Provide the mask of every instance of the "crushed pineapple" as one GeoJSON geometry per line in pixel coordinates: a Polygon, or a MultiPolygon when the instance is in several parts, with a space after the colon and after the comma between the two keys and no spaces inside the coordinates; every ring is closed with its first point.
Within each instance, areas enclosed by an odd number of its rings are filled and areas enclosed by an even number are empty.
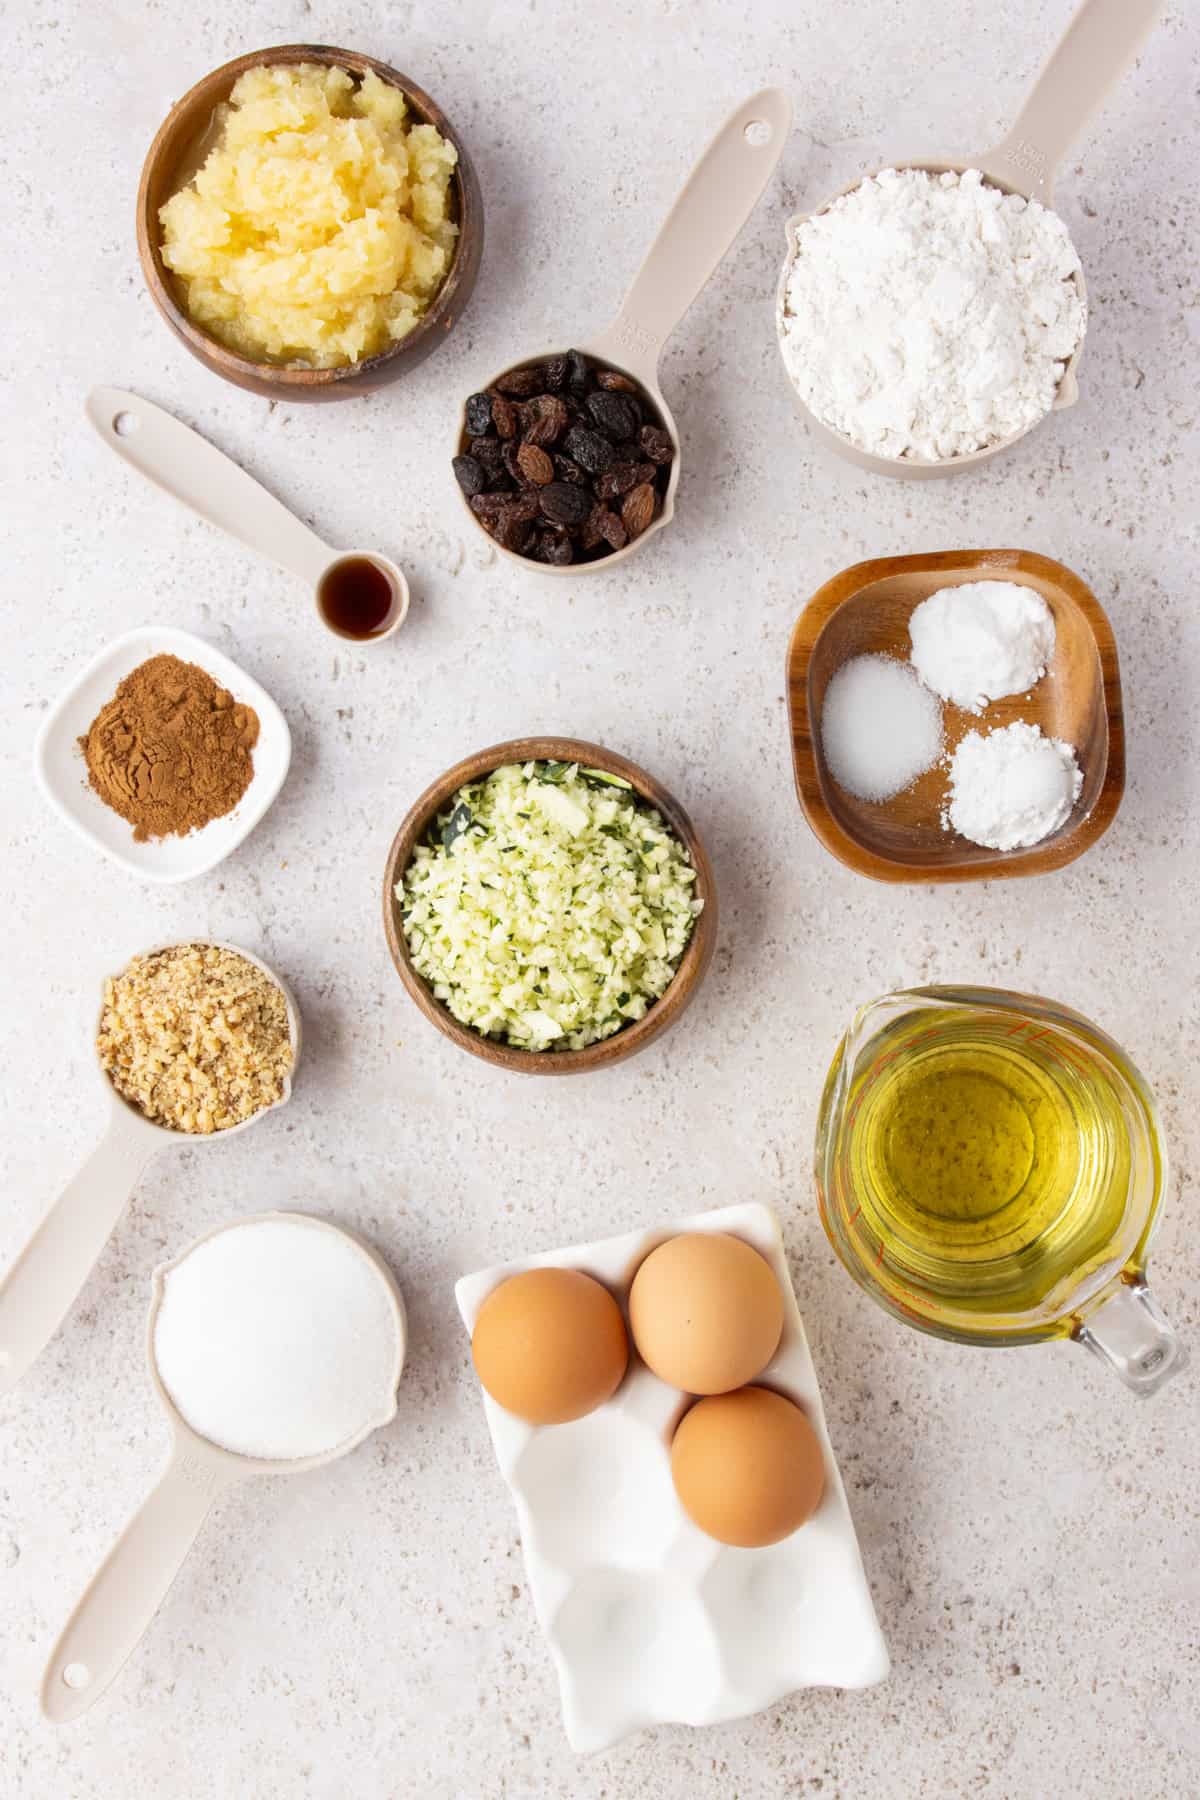
{"type": "Polygon", "coordinates": [[[457,151],[431,124],[404,125],[408,107],[403,94],[370,71],[358,82],[342,68],[306,65],[253,67],[239,78],[221,115],[219,139],[192,180],[160,209],[163,260],[181,281],[188,316],[231,348],[253,359],[328,367],[357,362],[407,335],[430,305],[451,267],[458,227],[447,214],[457,151]]]}

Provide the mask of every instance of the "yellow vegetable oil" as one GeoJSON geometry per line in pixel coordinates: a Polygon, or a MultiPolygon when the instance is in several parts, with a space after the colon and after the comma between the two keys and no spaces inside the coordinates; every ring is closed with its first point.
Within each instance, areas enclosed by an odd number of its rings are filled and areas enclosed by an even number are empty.
{"type": "Polygon", "coordinates": [[[826,1089],[817,1148],[823,1212],[832,1241],[853,1274],[892,1309],[920,1326],[948,1335],[1006,1341],[1066,1334],[1075,1327],[1079,1307],[1122,1273],[1140,1268],[1162,1181],[1162,1157],[1152,1103],[1141,1078],[1119,1049],[1076,1014],[991,990],[928,990],[879,1003],[839,1052],[826,1089]]]}

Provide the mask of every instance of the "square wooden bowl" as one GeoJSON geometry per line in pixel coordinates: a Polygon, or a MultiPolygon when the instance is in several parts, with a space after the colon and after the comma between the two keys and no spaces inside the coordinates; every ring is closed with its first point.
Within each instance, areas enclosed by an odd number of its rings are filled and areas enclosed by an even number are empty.
{"type": "Polygon", "coordinates": [[[849,567],[820,588],[806,606],[792,633],[786,665],[795,783],[806,821],[826,848],[848,866],[874,879],[897,882],[954,882],[1032,875],[1064,867],[1096,842],[1112,822],[1123,794],[1125,767],[1122,701],[1117,652],[1109,620],[1086,584],[1064,564],[1022,549],[941,552],[872,560],[849,567]],[[827,684],[838,667],[857,654],[882,653],[909,660],[908,622],[915,607],[940,588],[988,579],[1006,580],[1031,587],[1043,597],[1055,617],[1056,643],[1052,665],[1030,693],[996,700],[978,717],[947,703],[943,709],[947,753],[971,730],[989,731],[1022,719],[1074,745],[1083,776],[1080,796],[1062,828],[1035,846],[1004,852],[975,845],[940,824],[948,787],[948,767],[942,761],[890,802],[878,803],[853,798],[834,782],[821,753],[819,725],[827,684]]]}

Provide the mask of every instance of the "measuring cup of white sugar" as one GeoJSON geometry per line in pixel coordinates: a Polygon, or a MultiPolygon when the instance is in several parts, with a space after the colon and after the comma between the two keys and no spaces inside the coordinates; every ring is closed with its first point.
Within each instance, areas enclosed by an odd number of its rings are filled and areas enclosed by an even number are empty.
{"type": "Polygon", "coordinates": [[[785,367],[812,433],[858,467],[897,477],[921,478],[962,472],[1007,449],[1050,413],[1073,404],[1088,312],[1083,272],[1066,226],[1051,207],[1054,172],[1067,149],[1132,58],[1160,11],[1164,0],[1085,0],[1042,71],[1011,131],[994,149],[967,161],[905,161],[863,176],[812,213],[791,218],[776,305],[777,334],[785,367]]]}
{"type": "MultiPolygon", "coordinates": [[[[0,1279],[0,1395],[14,1388],[63,1321],[88,1278],[150,1159],[166,1148],[209,1146],[245,1131],[289,1100],[301,1049],[301,1021],[296,1002],[281,977],[250,952],[217,940],[187,940],[142,952],[106,983],[94,1041],[97,1056],[92,1066],[109,1108],[108,1124],[96,1146],[58,1196],[0,1279]],[[227,1014],[231,990],[217,987],[210,996],[228,1027],[220,1039],[191,1015],[191,999],[215,960],[218,973],[240,967],[245,982],[256,984],[274,1009],[280,1056],[257,1092],[246,1065],[197,1067],[195,1052],[201,1040],[206,1057],[234,1042],[238,1027],[227,1014]],[[197,1090],[200,1080],[219,1081],[239,1102],[227,1120],[218,1124],[179,1125],[161,1108],[151,1117],[139,1102],[143,1097],[197,1090]],[[188,976],[186,995],[173,1010],[161,987],[152,994],[137,991],[137,972],[177,963],[188,976]],[[132,984],[127,1006],[120,1003],[124,984],[132,984]]],[[[263,1050],[262,1012],[253,1017],[255,1052],[263,1050]]],[[[245,989],[234,983],[233,999],[245,999],[245,989]]]]}
{"type": "Polygon", "coordinates": [[[49,1659],[40,1695],[44,1714],[54,1723],[67,1723],[84,1713],[118,1674],[154,1617],[214,1501],[228,1488],[254,1474],[301,1473],[346,1454],[392,1418],[407,1344],[403,1297],[378,1253],[345,1229],[313,1216],[282,1211],[257,1215],[215,1229],[155,1273],[148,1327],[148,1355],[152,1383],[173,1430],[172,1452],[159,1482],[127,1526],[74,1610],[49,1659]]]}

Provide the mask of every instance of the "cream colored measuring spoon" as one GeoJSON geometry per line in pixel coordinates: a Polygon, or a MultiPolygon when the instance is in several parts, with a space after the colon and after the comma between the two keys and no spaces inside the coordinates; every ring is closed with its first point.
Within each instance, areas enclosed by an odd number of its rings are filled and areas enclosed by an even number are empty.
{"type": "MultiPolygon", "coordinates": [[[[197,1239],[180,1256],[155,1271],[147,1332],[147,1351],[151,1381],[172,1430],[172,1449],[159,1481],[124,1530],[76,1606],[49,1658],[41,1690],[42,1711],[53,1724],[67,1724],[85,1712],[114,1680],[146,1632],[185,1559],[212,1505],[227,1489],[256,1474],[302,1473],[345,1455],[393,1417],[406,1348],[406,1324],[402,1297],[390,1270],[374,1250],[344,1229],[312,1215],[276,1211],[235,1221],[197,1239]],[[319,1454],[282,1460],[241,1455],[220,1447],[190,1427],[161,1380],[156,1352],[156,1328],[167,1280],[193,1253],[219,1235],[270,1221],[289,1221],[334,1236],[365,1260],[379,1279],[394,1340],[388,1375],[377,1392],[362,1395],[361,1424],[350,1436],[319,1454]]],[[[307,1349],[318,1355],[325,1345],[315,1341],[307,1349]]]]}
{"type": "MultiPolygon", "coordinates": [[[[675,448],[668,485],[658,517],[623,549],[592,562],[559,567],[540,563],[488,540],[503,557],[539,574],[573,577],[607,571],[634,554],[672,520],[680,470],[680,437],[659,382],[659,361],[666,342],[726,254],[754,208],[778,162],[791,127],[792,104],[781,88],[767,88],[746,99],[726,120],[694,168],[636,276],[615,319],[607,329],[577,346],[585,354],[634,376],[656,405],[675,448]]],[[[527,356],[508,363],[497,375],[566,350],[567,342],[558,342],[539,356],[527,356]]],[[[484,529],[460,491],[460,499],[476,530],[484,529]]],[[[458,420],[454,449],[456,453],[465,427],[465,411],[458,420]]]]}
{"type": "Polygon", "coordinates": [[[391,590],[391,605],[375,630],[353,641],[372,645],[393,634],[403,623],[409,608],[409,588],[404,574],[395,563],[374,550],[335,551],[247,473],[211,443],[163,409],[131,393],[112,387],[93,388],[85,404],[86,415],[101,437],[128,465],[201,517],[311,586],[321,622],[338,637],[353,635],[339,630],[326,611],[328,594],[339,570],[364,559],[382,571],[391,590]]]}
{"type": "MultiPolygon", "coordinates": [[[[992,150],[966,160],[938,161],[922,158],[883,166],[940,173],[978,169],[991,184],[1052,207],[1054,176],[1063,156],[1127,67],[1163,9],[1165,0],[1083,0],[1059,43],[1049,57],[1011,130],[992,150]]],[[[898,478],[921,479],[957,473],[978,465],[1012,446],[1041,420],[982,449],[938,461],[885,457],[866,451],[818,419],[797,395],[796,401],[812,433],[837,454],[861,468],[898,478]]],[[[788,274],[796,248],[796,233],[811,213],[793,217],[785,227],[788,249],[777,292],[776,314],[781,350],[788,274]]],[[[1064,369],[1051,411],[1072,406],[1078,398],[1077,371],[1083,347],[1081,342],[1064,369]]],[[[819,213],[881,171],[877,169],[854,180],[814,211],[819,213]]],[[[1086,289],[1082,271],[1075,278],[1081,299],[1086,305],[1086,289]]]]}
{"type": "Polygon", "coordinates": [[[97,1261],[150,1158],[169,1146],[192,1148],[210,1146],[246,1130],[288,1100],[301,1046],[300,1014],[286,986],[266,964],[236,945],[222,945],[258,968],[282,991],[287,1007],[293,1067],[278,1101],[237,1125],[207,1135],[185,1133],[151,1121],[121,1097],[94,1061],[92,1065],[110,1104],[110,1120],[104,1136],[50,1208],[0,1281],[0,1396],[13,1389],[64,1320],[97,1261]]]}

